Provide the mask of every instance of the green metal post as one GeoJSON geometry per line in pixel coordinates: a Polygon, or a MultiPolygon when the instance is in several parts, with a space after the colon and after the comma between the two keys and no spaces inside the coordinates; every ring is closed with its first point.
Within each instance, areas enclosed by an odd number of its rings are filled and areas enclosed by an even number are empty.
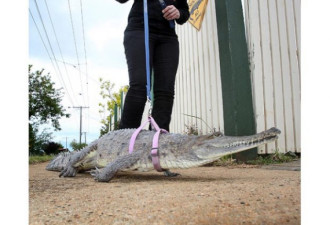
{"type": "Polygon", "coordinates": [[[109,131],[113,130],[111,129],[112,123],[112,118],[110,114],[109,119],[109,131]]]}
{"type": "MultiPolygon", "coordinates": [[[[256,134],[255,121],[253,106],[251,82],[249,64],[247,45],[245,34],[244,20],[241,0],[215,0],[216,9],[217,25],[220,57],[222,90],[223,99],[224,121],[224,129],[226,135],[236,136],[256,134]]],[[[257,156],[257,147],[248,151],[236,154],[234,157],[240,161],[244,161],[256,158],[257,156]]]]}
{"type": "Polygon", "coordinates": [[[117,130],[118,129],[117,125],[118,115],[118,106],[119,105],[115,104],[114,109],[114,130],[117,130]]]}
{"type": "Polygon", "coordinates": [[[121,111],[120,120],[122,118],[123,106],[123,91],[121,91],[120,94],[121,98],[120,107],[120,113],[121,111]]]}

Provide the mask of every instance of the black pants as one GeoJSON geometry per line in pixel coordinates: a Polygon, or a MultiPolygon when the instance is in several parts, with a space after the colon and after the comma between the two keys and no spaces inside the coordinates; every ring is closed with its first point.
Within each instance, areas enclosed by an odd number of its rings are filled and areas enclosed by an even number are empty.
{"type": "MultiPolygon", "coordinates": [[[[150,66],[154,73],[154,97],[153,95],[154,101],[152,115],[159,127],[164,129],[169,130],[169,127],[173,105],[174,95],[175,78],[178,66],[179,56],[179,44],[176,36],[169,36],[149,33],[150,66]]],[[[129,76],[129,85],[130,87],[126,96],[122,118],[121,117],[120,129],[129,128],[138,128],[140,125],[147,97],[146,96],[146,78],[145,50],[144,37],[144,31],[140,30],[134,31],[125,31],[124,40],[124,44],[129,76]]]]}

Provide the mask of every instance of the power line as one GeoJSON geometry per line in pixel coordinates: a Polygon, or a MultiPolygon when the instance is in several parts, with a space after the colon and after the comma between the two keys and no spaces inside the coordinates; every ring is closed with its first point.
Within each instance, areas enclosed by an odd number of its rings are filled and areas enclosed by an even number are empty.
{"type": "MultiPolygon", "coordinates": [[[[44,47],[51,62],[55,72],[55,73],[59,78],[58,71],[57,72],[56,68],[54,64],[54,60],[51,57],[47,47],[44,41],[40,31],[34,18],[32,13],[30,9],[29,8],[29,12],[32,19],[37,30],[44,47]]],[[[67,93],[70,101],[72,104],[72,101],[71,96],[67,93]]],[[[61,80],[60,81],[62,84],[61,80]]],[[[62,85],[63,87],[63,84],[62,85]]]]}
{"type": "Polygon", "coordinates": [[[81,16],[82,25],[82,29],[84,45],[85,60],[86,64],[85,63],[86,73],[86,79],[87,95],[87,105],[89,105],[89,101],[88,86],[88,72],[87,65],[88,65],[87,61],[87,57],[86,46],[85,37],[84,22],[83,11],[82,0],[80,0],[81,16]]]}
{"type": "Polygon", "coordinates": [[[76,54],[78,65],[80,77],[81,89],[82,96],[84,105],[86,105],[85,102],[83,92],[82,78],[80,70],[80,67],[79,56],[78,52],[76,39],[75,34],[73,21],[72,17],[72,13],[71,9],[70,0],[68,0],[69,11],[70,15],[71,24],[72,26],[73,36],[75,47],[76,54]]]}
{"type": "MultiPolygon", "coordinates": [[[[97,84],[99,84],[99,81],[87,74],[86,72],[79,70],[79,68],[76,68],[79,66],[76,64],[71,63],[64,61],[63,61],[56,59],[56,61],[64,64],[72,66],[74,68],[84,74],[91,80],[97,84]]],[[[80,63],[80,65],[85,65],[85,63],[80,63]]]]}
{"type": "MultiPolygon", "coordinates": [[[[85,63],[80,63],[77,45],[77,41],[75,33],[75,29],[73,21],[73,17],[71,9],[70,1],[68,0],[70,16],[75,47],[76,54],[77,58],[77,64],[70,63],[65,61],[63,55],[62,51],[52,18],[48,5],[46,0],[44,0],[47,10],[53,33],[54,33],[57,44],[58,49],[62,60],[60,60],[55,56],[54,49],[49,37],[51,37],[49,31],[47,32],[43,18],[41,15],[38,4],[36,0],[34,0],[39,16],[41,22],[45,33],[44,37],[46,37],[49,45],[49,47],[46,46],[44,39],[40,31],[34,18],[31,10],[29,9],[30,14],[37,29],[40,37],[50,60],[55,70],[56,74],[59,78],[68,95],[70,101],[73,106],[72,99],[65,84],[67,84],[63,78],[58,62],[65,64],[61,66],[64,66],[71,90],[73,89],[68,72],[67,64],[73,67],[78,70],[79,70],[82,95],[83,95],[83,102],[85,103],[83,92],[84,92],[82,74],[83,73],[86,75],[87,99],[89,105],[88,83],[89,79],[97,83],[99,83],[88,76],[88,67],[86,46],[85,29],[83,10],[82,1],[80,0],[80,4],[81,22],[83,35],[85,59],[85,63]],[[81,71],[83,70],[81,65],[85,65],[85,72],[81,71]],[[51,53],[48,50],[50,47],[51,53]]],[[[76,108],[87,108],[88,128],[89,129],[89,121],[91,117],[89,107],[85,107],[86,106],[81,106],[76,108]]],[[[80,116],[81,120],[82,114],[86,114],[81,109],[80,116]]],[[[98,121],[100,120],[93,118],[91,118],[98,121]]],[[[75,97],[75,95],[72,96],[75,97]]],[[[79,126],[82,127],[82,125],[79,126]]],[[[81,133],[81,127],[80,130],[81,133]]]]}
{"type": "MultiPolygon", "coordinates": [[[[44,0],[47,10],[48,14],[52,27],[55,37],[57,44],[62,60],[64,61],[63,55],[62,52],[57,36],[53,22],[51,16],[48,5],[46,0],[44,0]]],[[[69,83],[72,93],[74,93],[71,82],[70,77],[67,70],[66,64],[64,64],[64,66],[66,73],[69,83]]],[[[73,99],[74,97],[76,95],[73,95],[73,99]]],[[[74,99],[75,101],[77,100],[75,99],[74,99]]]]}
{"type": "MultiPolygon", "coordinates": [[[[84,46],[85,59],[86,65],[85,64],[86,74],[86,84],[87,100],[87,105],[89,105],[89,96],[88,83],[89,85],[88,78],[88,70],[87,57],[86,44],[85,37],[84,20],[83,11],[82,0],[80,0],[81,17],[82,25],[83,40],[84,46]]],[[[88,131],[89,129],[89,107],[87,111],[88,119],[88,131]]]]}
{"type": "Polygon", "coordinates": [[[43,39],[40,31],[37,25],[32,13],[30,9],[29,8],[29,12],[32,19],[39,34],[40,38],[47,53],[54,68],[55,72],[57,72],[52,58],[51,57],[45,43],[43,39]]]}
{"type": "Polygon", "coordinates": [[[68,96],[71,103],[72,105],[73,103],[73,102],[66,86],[62,76],[61,71],[56,60],[56,56],[55,55],[51,44],[49,38],[48,34],[43,21],[38,5],[38,4],[36,0],[34,0],[38,13],[39,17],[43,27],[50,49],[55,60],[55,63],[57,67],[59,74],[60,81],[62,81],[62,85],[66,91],[68,96]]]}
{"type": "MultiPolygon", "coordinates": [[[[78,70],[77,68],[78,64],[75,64],[67,62],[63,60],[59,60],[57,58],[56,61],[57,61],[64,64],[69,65],[73,67],[78,70]]],[[[78,65],[85,65],[85,63],[81,63],[78,65]]]]}

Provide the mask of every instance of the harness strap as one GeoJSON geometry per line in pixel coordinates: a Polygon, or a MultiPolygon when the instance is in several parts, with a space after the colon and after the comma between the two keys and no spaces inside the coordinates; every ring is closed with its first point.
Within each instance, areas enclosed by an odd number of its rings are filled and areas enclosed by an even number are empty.
{"type": "Polygon", "coordinates": [[[154,136],[153,139],[151,154],[152,158],[152,162],[154,167],[158,172],[162,172],[163,170],[160,165],[158,149],[159,149],[159,143],[158,145],[159,137],[160,133],[167,133],[169,132],[164,129],[160,129],[156,122],[155,121],[151,116],[149,116],[147,121],[146,121],[137,129],[136,129],[131,137],[129,145],[129,154],[133,153],[135,141],[138,135],[144,126],[149,122],[151,123],[151,124],[156,130],[157,131],[154,136]]]}
{"type": "Polygon", "coordinates": [[[129,154],[131,154],[133,152],[134,148],[135,141],[138,135],[144,126],[150,121],[148,117],[148,120],[146,121],[136,130],[135,131],[131,137],[129,147],[129,154]]]}
{"type": "Polygon", "coordinates": [[[157,131],[153,138],[152,149],[151,151],[152,161],[154,167],[158,172],[162,172],[163,170],[160,165],[159,154],[158,150],[159,148],[159,137],[160,133],[169,133],[166,130],[162,129],[161,129],[157,131]]]}
{"type": "Polygon", "coordinates": [[[161,130],[158,125],[153,118],[154,117],[149,116],[148,119],[149,119],[151,124],[155,129],[157,131],[161,130]]]}

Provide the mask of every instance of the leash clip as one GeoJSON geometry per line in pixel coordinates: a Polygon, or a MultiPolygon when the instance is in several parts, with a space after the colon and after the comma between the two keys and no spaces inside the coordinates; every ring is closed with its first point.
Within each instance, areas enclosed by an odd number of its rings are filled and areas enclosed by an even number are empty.
{"type": "Polygon", "coordinates": [[[149,105],[148,116],[149,117],[151,117],[152,113],[152,102],[150,98],[148,98],[147,101],[149,105]]]}

